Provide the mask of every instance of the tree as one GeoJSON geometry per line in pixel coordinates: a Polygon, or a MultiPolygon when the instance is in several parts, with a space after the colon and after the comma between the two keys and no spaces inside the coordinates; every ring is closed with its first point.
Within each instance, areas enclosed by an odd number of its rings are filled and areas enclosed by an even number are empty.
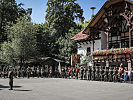
{"type": "Polygon", "coordinates": [[[6,62],[8,58],[8,64],[13,64],[12,61],[13,60],[15,60],[17,62],[19,61],[21,65],[25,63],[25,61],[30,59],[31,58],[35,57],[37,53],[36,50],[36,38],[37,30],[36,26],[32,23],[28,21],[23,18],[16,20],[17,23],[15,24],[11,23],[7,26],[6,31],[6,32],[8,35],[8,42],[4,42],[1,49],[2,49],[2,55],[3,53],[2,60],[6,62]],[[8,50],[4,49],[6,48],[9,47],[9,49],[8,50]],[[5,52],[7,53],[4,53],[5,52]]]}
{"type": "Polygon", "coordinates": [[[60,54],[58,54],[59,58],[63,59],[66,63],[70,63],[71,58],[71,54],[74,53],[78,52],[77,51],[77,47],[76,43],[71,40],[71,37],[78,33],[80,30],[80,28],[76,28],[76,29],[72,27],[69,31],[68,34],[67,33],[64,37],[60,37],[58,41],[58,42],[60,46],[59,50],[60,54]]]}
{"type": "Polygon", "coordinates": [[[4,34],[5,30],[5,28],[8,22],[11,22],[16,23],[17,18],[22,17],[20,16],[25,16],[26,14],[26,12],[24,8],[22,8],[22,5],[24,4],[21,3],[17,5],[16,1],[14,0],[0,0],[0,44],[6,40],[7,40],[7,35],[4,34]]]}
{"type": "Polygon", "coordinates": [[[88,19],[90,20],[83,22],[85,23],[79,23],[77,24],[82,26],[82,30],[87,27],[92,20],[95,16],[96,15],[92,15],[91,18],[92,19],[88,19]]]}
{"type": "Polygon", "coordinates": [[[75,34],[76,29],[80,29],[79,28],[75,22],[76,20],[82,22],[84,19],[83,15],[83,11],[79,5],[79,4],[75,2],[78,0],[48,0],[47,5],[48,7],[46,11],[47,13],[45,17],[46,22],[50,28],[51,37],[54,37],[53,40],[55,42],[54,44],[53,53],[55,56],[65,60],[66,62],[70,61],[70,57],[72,52],[75,50],[73,45],[74,45],[72,41],[70,39],[72,36],[74,31],[75,34]]]}
{"type": "Polygon", "coordinates": [[[66,32],[67,34],[68,32],[71,27],[75,27],[76,25],[75,20],[83,21],[84,19],[85,18],[81,15],[83,15],[83,11],[79,5],[79,4],[75,2],[78,0],[48,0],[47,5],[48,7],[46,11],[47,13],[45,17],[46,21],[50,27],[51,28],[55,31],[53,33],[57,38],[57,39],[61,36],[65,36],[66,32]]]}
{"type": "Polygon", "coordinates": [[[47,24],[46,23],[44,24],[37,25],[38,29],[37,36],[37,51],[39,52],[39,56],[44,56],[42,57],[47,56],[55,56],[52,54],[56,54],[53,52],[57,50],[54,49],[58,48],[54,46],[56,46],[55,43],[56,42],[54,38],[51,34],[51,32],[47,24]]]}
{"type": "Polygon", "coordinates": [[[1,59],[0,57],[1,62],[3,62],[11,65],[15,65],[16,63],[15,55],[15,51],[13,49],[11,45],[13,45],[9,42],[4,42],[2,45],[1,51],[2,50],[0,53],[0,55],[1,59]]]}

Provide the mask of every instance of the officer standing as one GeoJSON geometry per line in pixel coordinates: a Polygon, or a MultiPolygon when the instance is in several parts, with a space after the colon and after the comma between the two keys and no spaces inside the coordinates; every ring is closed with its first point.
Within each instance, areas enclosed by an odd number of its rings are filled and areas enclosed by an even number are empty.
{"type": "Polygon", "coordinates": [[[13,68],[11,67],[10,66],[8,75],[9,79],[9,83],[10,89],[8,90],[13,90],[13,68]]]}

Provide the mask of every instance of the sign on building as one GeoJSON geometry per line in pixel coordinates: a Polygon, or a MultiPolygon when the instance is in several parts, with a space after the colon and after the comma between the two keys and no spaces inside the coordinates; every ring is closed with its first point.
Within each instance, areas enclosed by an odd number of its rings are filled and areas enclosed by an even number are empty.
{"type": "Polygon", "coordinates": [[[78,54],[72,54],[71,57],[71,66],[73,66],[73,68],[76,64],[80,63],[80,55],[78,54]]]}

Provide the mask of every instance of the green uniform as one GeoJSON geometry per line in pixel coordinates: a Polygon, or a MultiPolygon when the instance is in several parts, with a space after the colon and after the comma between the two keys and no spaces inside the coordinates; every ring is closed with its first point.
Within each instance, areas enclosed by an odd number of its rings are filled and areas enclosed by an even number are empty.
{"type": "Polygon", "coordinates": [[[108,81],[108,71],[105,67],[104,74],[104,81],[108,81]]]}
{"type": "Polygon", "coordinates": [[[92,72],[91,68],[88,68],[88,80],[91,80],[91,72],[92,72]]]}
{"type": "Polygon", "coordinates": [[[94,82],[95,78],[95,68],[93,66],[91,77],[92,75],[92,79],[94,82]]]}
{"type": "Polygon", "coordinates": [[[13,71],[9,71],[8,78],[9,76],[9,82],[10,90],[13,90],[13,71]]]}
{"type": "Polygon", "coordinates": [[[99,73],[99,77],[100,81],[103,81],[103,78],[104,74],[103,76],[104,71],[101,66],[99,73]]]}
{"type": "Polygon", "coordinates": [[[96,80],[97,81],[99,81],[99,68],[97,66],[95,74],[96,80]]]}
{"type": "Polygon", "coordinates": [[[113,72],[111,68],[110,67],[108,75],[109,77],[109,81],[112,82],[113,80],[113,72]]]}

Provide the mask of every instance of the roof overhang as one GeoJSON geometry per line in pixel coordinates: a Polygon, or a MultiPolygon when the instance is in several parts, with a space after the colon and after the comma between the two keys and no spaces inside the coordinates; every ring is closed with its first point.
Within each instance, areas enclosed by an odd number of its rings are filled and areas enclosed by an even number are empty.
{"type": "Polygon", "coordinates": [[[83,33],[88,34],[90,31],[90,27],[94,27],[94,26],[99,20],[105,12],[105,9],[109,8],[111,5],[121,2],[125,2],[123,1],[133,4],[133,2],[129,0],[110,0],[112,1],[107,1],[98,12],[89,24],[85,29],[83,32],[83,33]]]}

